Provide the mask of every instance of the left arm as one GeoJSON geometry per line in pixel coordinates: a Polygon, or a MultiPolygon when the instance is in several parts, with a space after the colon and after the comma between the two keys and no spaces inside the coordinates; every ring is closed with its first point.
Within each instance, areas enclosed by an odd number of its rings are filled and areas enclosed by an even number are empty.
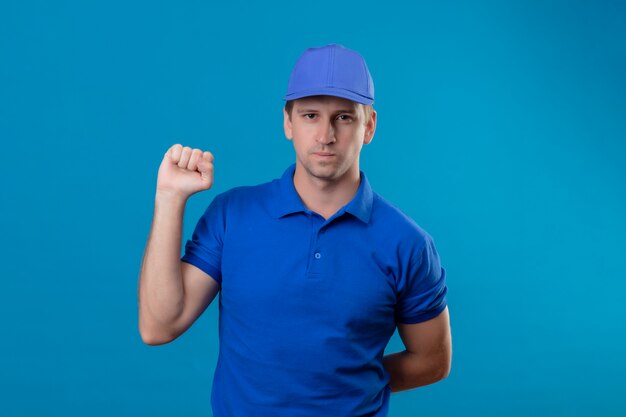
{"type": "Polygon", "coordinates": [[[423,322],[412,324],[406,324],[398,323],[399,334],[407,350],[383,356],[383,364],[390,375],[389,384],[392,392],[408,390],[437,382],[447,377],[450,373],[452,352],[451,335],[448,307],[446,307],[438,316],[423,322]]]}

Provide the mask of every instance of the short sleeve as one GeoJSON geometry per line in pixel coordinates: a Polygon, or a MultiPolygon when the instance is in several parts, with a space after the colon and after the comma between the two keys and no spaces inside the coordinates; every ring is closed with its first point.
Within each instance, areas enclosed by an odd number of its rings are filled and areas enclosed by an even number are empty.
{"type": "Polygon", "coordinates": [[[186,241],[184,253],[181,260],[197,267],[208,274],[220,284],[222,280],[221,268],[222,252],[226,221],[225,210],[225,202],[224,193],[217,195],[210,204],[198,221],[195,228],[191,239],[186,241]]]}
{"type": "Polygon", "coordinates": [[[411,324],[428,320],[437,316],[444,310],[447,304],[446,299],[447,290],[446,281],[446,271],[440,264],[440,260],[431,236],[426,235],[425,243],[421,251],[411,260],[407,269],[400,281],[396,309],[396,322],[400,323],[411,324]]]}

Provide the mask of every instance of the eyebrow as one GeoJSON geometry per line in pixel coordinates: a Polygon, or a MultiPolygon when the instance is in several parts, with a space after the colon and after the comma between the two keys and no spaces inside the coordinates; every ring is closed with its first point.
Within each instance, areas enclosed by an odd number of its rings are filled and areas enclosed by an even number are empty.
{"type": "MultiPolygon", "coordinates": [[[[319,111],[318,109],[304,108],[302,109],[298,109],[297,112],[298,114],[314,112],[318,112],[319,111]]],[[[340,109],[335,112],[336,113],[343,113],[356,114],[356,111],[353,109],[340,109]]]]}

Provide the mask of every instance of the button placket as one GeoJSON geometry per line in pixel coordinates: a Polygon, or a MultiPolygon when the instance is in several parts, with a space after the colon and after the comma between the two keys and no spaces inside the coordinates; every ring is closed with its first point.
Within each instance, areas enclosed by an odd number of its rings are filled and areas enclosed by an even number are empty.
{"type": "Polygon", "coordinates": [[[322,274],[324,269],[322,262],[324,258],[323,255],[324,249],[321,243],[322,237],[324,233],[324,226],[323,222],[316,222],[316,227],[313,233],[311,249],[310,256],[311,256],[310,261],[309,273],[314,276],[318,276],[322,274]]]}

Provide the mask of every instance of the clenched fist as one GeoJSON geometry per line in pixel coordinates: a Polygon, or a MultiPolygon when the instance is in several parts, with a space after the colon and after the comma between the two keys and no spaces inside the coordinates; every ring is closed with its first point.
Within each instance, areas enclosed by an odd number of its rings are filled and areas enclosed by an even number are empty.
{"type": "Polygon", "coordinates": [[[203,190],[207,190],[212,186],[214,169],[213,163],[214,157],[209,151],[204,152],[197,148],[192,150],[190,147],[184,147],[180,144],[175,144],[166,152],[159,168],[157,183],[157,192],[169,194],[181,197],[186,199],[193,194],[203,190]]]}

